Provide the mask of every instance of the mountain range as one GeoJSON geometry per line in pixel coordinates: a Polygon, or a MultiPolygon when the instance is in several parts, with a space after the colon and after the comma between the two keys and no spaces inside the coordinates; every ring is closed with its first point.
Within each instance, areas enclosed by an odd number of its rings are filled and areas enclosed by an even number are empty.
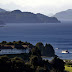
{"type": "Polygon", "coordinates": [[[6,12],[6,10],[0,8],[0,12],[6,12]]]}
{"type": "Polygon", "coordinates": [[[20,10],[8,11],[3,10],[5,11],[1,11],[1,8],[0,10],[0,20],[5,22],[6,23],[60,23],[60,21],[55,17],[49,17],[45,15],[39,13],[35,14],[30,12],[21,12],[20,10]]]}
{"type": "Polygon", "coordinates": [[[59,12],[54,15],[53,17],[56,17],[58,20],[63,21],[72,21],[72,9],[67,9],[69,10],[59,12]]]}

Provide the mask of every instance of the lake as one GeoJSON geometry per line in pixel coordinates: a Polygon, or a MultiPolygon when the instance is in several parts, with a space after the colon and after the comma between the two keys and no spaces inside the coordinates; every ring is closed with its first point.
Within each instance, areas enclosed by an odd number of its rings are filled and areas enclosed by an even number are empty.
{"type": "Polygon", "coordinates": [[[54,48],[57,55],[62,59],[72,59],[72,22],[63,22],[61,23],[7,23],[4,27],[0,27],[0,42],[3,41],[16,41],[20,40],[29,42],[35,45],[37,42],[43,42],[44,45],[47,43],[53,44],[52,45],[54,48]],[[69,50],[70,53],[68,54],[62,54],[61,51],[63,50],[69,50]],[[55,49],[55,48],[59,48],[60,49],[55,49]]]}

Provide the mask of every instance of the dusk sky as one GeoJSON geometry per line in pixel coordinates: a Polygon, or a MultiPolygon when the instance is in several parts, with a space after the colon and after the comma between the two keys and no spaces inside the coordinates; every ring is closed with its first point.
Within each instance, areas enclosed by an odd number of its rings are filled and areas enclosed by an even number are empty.
{"type": "Polygon", "coordinates": [[[63,11],[68,9],[72,9],[72,0],[0,0],[0,8],[6,9],[7,10],[11,10],[20,9],[22,11],[26,11],[36,13],[41,13],[47,15],[52,14],[50,13],[54,14],[58,12],[63,11]]]}

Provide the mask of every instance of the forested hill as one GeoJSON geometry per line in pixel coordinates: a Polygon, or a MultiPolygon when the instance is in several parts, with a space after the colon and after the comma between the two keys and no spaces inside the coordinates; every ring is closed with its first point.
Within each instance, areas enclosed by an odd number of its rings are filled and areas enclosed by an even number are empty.
{"type": "Polygon", "coordinates": [[[0,20],[5,22],[6,23],[60,23],[60,22],[57,18],[53,17],[49,17],[42,14],[36,14],[29,12],[22,12],[19,10],[16,10],[12,11],[0,12],[0,20]]]}

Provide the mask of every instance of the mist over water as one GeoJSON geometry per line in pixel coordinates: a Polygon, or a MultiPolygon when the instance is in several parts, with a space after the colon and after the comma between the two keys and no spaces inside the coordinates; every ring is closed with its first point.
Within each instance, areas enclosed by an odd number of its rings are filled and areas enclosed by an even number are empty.
{"type": "Polygon", "coordinates": [[[5,41],[16,41],[20,40],[29,42],[35,45],[37,42],[43,42],[44,46],[46,44],[44,43],[49,43],[53,45],[54,48],[60,48],[57,50],[55,49],[56,54],[61,58],[64,59],[72,59],[72,22],[63,22],[61,23],[7,23],[4,27],[0,27],[0,42],[4,40],[5,41]],[[70,53],[68,54],[62,54],[61,51],[63,50],[69,50],[70,53]]]}

